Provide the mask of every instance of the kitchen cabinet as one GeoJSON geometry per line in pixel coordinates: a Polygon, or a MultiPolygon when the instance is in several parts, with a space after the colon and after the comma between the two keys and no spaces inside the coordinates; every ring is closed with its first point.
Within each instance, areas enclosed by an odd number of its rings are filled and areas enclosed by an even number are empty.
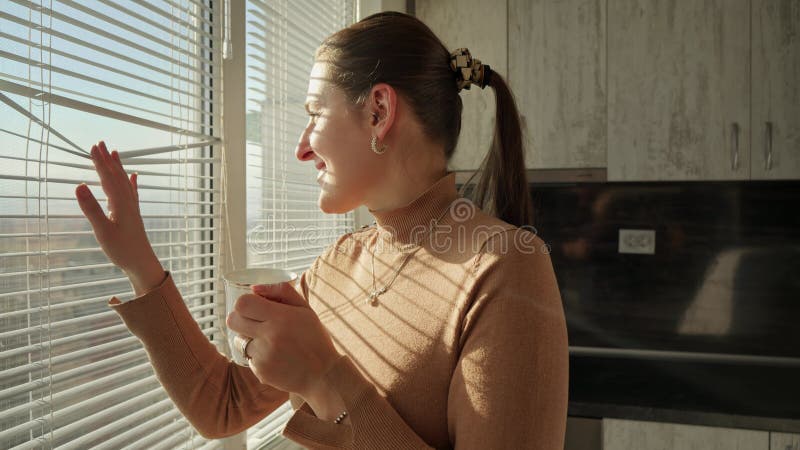
{"type": "MultiPolygon", "coordinates": [[[[503,77],[507,78],[507,7],[506,0],[491,2],[479,0],[416,0],[415,5],[415,15],[432,29],[449,51],[464,47],[468,48],[472,56],[489,65],[503,77]]],[[[450,170],[476,170],[488,152],[494,134],[495,112],[495,100],[492,88],[483,89],[473,85],[469,90],[462,90],[460,94],[463,103],[462,124],[458,146],[448,166],[450,170]]]]}
{"type": "MultiPolygon", "coordinates": [[[[655,0],[506,0],[496,4],[472,0],[416,0],[416,13],[443,41],[447,48],[469,47],[473,55],[494,68],[508,80],[520,111],[526,148],[526,169],[607,168],[608,181],[646,181],[800,179],[800,3],[796,0],[700,0],[683,2],[655,0]]],[[[473,89],[460,94],[464,103],[462,131],[457,151],[450,162],[450,170],[475,170],[486,155],[494,129],[494,95],[488,90],[473,89]]]]}
{"type": "Polygon", "coordinates": [[[800,3],[796,0],[752,0],[752,105],[751,178],[756,179],[775,179],[800,178],[800,3]]]}
{"type": "Polygon", "coordinates": [[[603,450],[726,450],[730,449],[769,450],[770,432],[762,431],[667,423],[638,421],[618,419],[603,419],[603,450]]]}
{"type": "Polygon", "coordinates": [[[775,432],[770,432],[770,450],[800,450],[800,434],[781,433],[775,432]]]}
{"type": "Polygon", "coordinates": [[[606,0],[576,0],[564,1],[542,0],[508,0],[508,23],[509,81],[521,115],[525,140],[527,169],[576,168],[600,168],[606,166],[606,31],[606,0]]]}
{"type": "Polygon", "coordinates": [[[612,181],[750,179],[750,141],[749,0],[707,0],[668,2],[657,0],[608,0],[608,179],[612,181]]]}

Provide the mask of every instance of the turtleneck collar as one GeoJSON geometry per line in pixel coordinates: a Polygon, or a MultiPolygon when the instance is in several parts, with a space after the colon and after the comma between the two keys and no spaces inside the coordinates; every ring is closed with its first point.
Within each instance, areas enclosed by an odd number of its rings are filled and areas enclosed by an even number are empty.
{"type": "MultiPolygon", "coordinates": [[[[455,184],[455,172],[448,172],[413,201],[404,206],[391,210],[374,211],[370,209],[370,213],[374,216],[380,232],[393,240],[396,244],[404,244],[414,242],[424,237],[431,225],[451,204],[458,196],[455,184]]],[[[447,221],[447,213],[440,218],[440,223],[447,221]]]]}

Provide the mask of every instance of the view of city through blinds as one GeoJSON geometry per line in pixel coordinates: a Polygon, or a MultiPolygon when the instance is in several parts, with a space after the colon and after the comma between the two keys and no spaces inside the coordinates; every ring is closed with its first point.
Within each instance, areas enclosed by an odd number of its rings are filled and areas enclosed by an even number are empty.
{"type": "Polygon", "coordinates": [[[195,318],[212,341],[220,341],[221,319],[214,303],[219,212],[213,205],[220,188],[213,183],[212,166],[220,157],[212,86],[220,68],[211,2],[188,0],[161,2],[32,2],[18,0],[2,2],[0,45],[2,56],[0,74],[0,259],[0,448],[84,448],[99,444],[113,449],[134,442],[173,446],[205,442],[175,408],[155,377],[143,348],[107,304],[111,297],[133,298],[129,279],[102,251],[75,197],[75,187],[85,181],[107,214],[110,209],[89,153],[91,146],[104,139],[110,149],[119,149],[127,173],[138,172],[140,207],[148,237],[164,268],[170,271],[195,318]]]}

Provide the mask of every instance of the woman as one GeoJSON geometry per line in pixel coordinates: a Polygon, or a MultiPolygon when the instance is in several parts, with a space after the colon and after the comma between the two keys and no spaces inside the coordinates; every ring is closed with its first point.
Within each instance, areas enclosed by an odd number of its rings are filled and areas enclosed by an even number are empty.
{"type": "Polygon", "coordinates": [[[462,48],[450,53],[427,26],[411,16],[380,12],[330,36],[317,51],[305,104],[310,116],[295,153],[300,160],[313,162],[320,171],[320,208],[327,213],[343,213],[365,204],[376,218],[374,225],[343,235],[323,252],[300,278],[297,290],[287,283],[239,297],[227,320],[228,327],[245,337],[239,350],[249,359],[250,368],[235,365],[215,349],[193,321],[168,271],[164,271],[147,241],[138,207],[136,173],[128,179],[116,152],[109,154],[102,142],[91,152],[114,215],[107,218],[84,184],[77,189],[80,204],[106,254],[129,275],[137,298],[123,303],[113,296],[110,305],[145,346],[159,379],[178,407],[203,436],[217,438],[244,431],[290,398],[295,410],[282,435],[309,448],[396,449],[448,448],[469,449],[563,449],[567,402],[567,335],[559,291],[545,244],[529,230],[532,210],[525,174],[519,117],[505,80],[462,48]],[[478,206],[456,193],[454,174],[445,168],[455,149],[460,130],[462,89],[474,85],[494,88],[497,110],[494,144],[484,162],[484,174],[474,194],[478,206]]]}

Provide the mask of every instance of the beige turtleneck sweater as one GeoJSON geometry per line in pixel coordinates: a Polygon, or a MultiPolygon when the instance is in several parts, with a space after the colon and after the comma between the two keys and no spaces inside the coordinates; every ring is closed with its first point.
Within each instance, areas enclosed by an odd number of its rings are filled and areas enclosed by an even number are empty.
{"type": "Polygon", "coordinates": [[[469,201],[457,196],[454,173],[450,172],[407,206],[391,211],[373,212],[377,224],[346,234],[329,246],[300,278],[299,289],[328,330],[341,357],[324,376],[345,402],[350,423],[337,424],[317,418],[304,400],[260,383],[250,370],[228,361],[206,338],[190,314],[169,272],[160,286],[126,303],[113,296],[109,303],[136,337],[142,340],[159,380],[179,409],[204,437],[217,438],[232,435],[252,426],[290,398],[295,410],[282,435],[310,449],[563,449],[567,409],[568,381],[568,348],[565,317],[555,276],[544,242],[528,230],[518,228],[483,213],[469,201]],[[373,289],[372,252],[378,289],[389,282],[405,256],[387,244],[399,245],[416,242],[425,238],[376,305],[365,301],[373,289]],[[434,233],[424,238],[424,231],[449,205],[434,233]]]}

